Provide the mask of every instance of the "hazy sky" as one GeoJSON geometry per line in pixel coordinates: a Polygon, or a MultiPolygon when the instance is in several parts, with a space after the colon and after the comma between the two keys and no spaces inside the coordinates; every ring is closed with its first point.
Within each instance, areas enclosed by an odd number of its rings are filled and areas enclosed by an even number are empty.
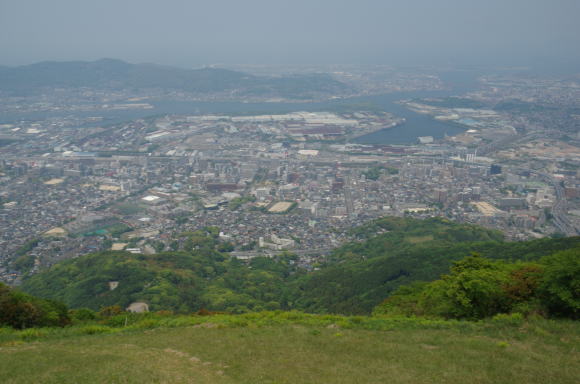
{"type": "Polygon", "coordinates": [[[571,61],[580,59],[580,0],[206,0],[0,0],[0,64],[14,65],[46,60],[91,60],[106,57],[117,58],[132,62],[151,62],[189,67],[217,63],[307,64],[312,63],[370,63],[393,64],[465,63],[532,64],[537,61],[571,61]]]}

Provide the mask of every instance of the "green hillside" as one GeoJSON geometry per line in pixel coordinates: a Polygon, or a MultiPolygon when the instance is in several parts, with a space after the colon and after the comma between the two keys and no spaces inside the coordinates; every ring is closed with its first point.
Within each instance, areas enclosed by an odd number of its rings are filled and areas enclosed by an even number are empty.
{"type": "Polygon", "coordinates": [[[248,266],[213,250],[198,250],[189,252],[168,252],[150,256],[136,255],[126,252],[103,252],[60,263],[48,271],[32,277],[23,284],[22,289],[32,294],[61,301],[74,308],[86,307],[96,310],[104,306],[118,305],[125,309],[133,301],[146,301],[152,310],[170,310],[185,313],[207,308],[237,313],[285,307],[286,286],[285,279],[294,268],[289,265],[290,257],[281,257],[275,260],[263,258],[254,259],[248,266]],[[112,291],[108,282],[119,282],[118,287],[112,291]]]}
{"type": "MultiPolygon", "coordinates": [[[[119,252],[95,254],[62,263],[41,275],[28,279],[27,287],[93,308],[146,299],[154,310],[172,307],[187,315],[163,311],[133,314],[112,305],[97,312],[85,309],[67,311],[59,302],[42,300],[0,285],[0,373],[3,383],[114,383],[385,383],[576,383],[580,373],[580,323],[572,320],[580,314],[580,247],[577,239],[544,240],[524,243],[472,242],[453,244],[459,236],[476,239],[489,233],[444,222],[418,222],[432,229],[422,237],[432,244],[460,253],[474,247],[494,257],[474,255],[451,261],[455,254],[434,263],[424,276],[429,276],[444,263],[449,264],[442,278],[400,286],[374,309],[372,316],[323,315],[281,310],[255,312],[276,297],[276,304],[288,307],[317,294],[332,305],[330,290],[311,293],[297,299],[296,285],[313,282],[338,287],[338,281],[362,263],[352,296],[364,291],[362,281],[371,277],[373,262],[423,252],[424,257],[435,259],[424,246],[418,250],[413,221],[388,221],[407,230],[391,230],[337,250],[326,268],[311,274],[300,273],[293,264],[293,257],[286,255],[276,260],[254,259],[249,266],[228,258],[211,248],[212,237],[196,239],[203,249],[148,256],[119,252]],[[380,252],[372,244],[386,243],[409,233],[413,239],[400,255],[397,247],[380,252]],[[242,312],[250,310],[243,302],[256,310],[240,315],[202,311],[190,313],[194,305],[212,307],[235,305],[232,310],[242,312]],[[25,324],[3,315],[16,313],[32,321],[25,324]],[[351,250],[359,246],[369,250],[353,260],[351,250]],[[120,285],[112,291],[107,287],[113,277],[120,285]],[[345,275],[327,274],[340,266],[345,275]]],[[[405,267],[416,277],[423,276],[412,262],[405,267]]],[[[375,223],[385,230],[386,222],[375,223]]]]}
{"type": "Polygon", "coordinates": [[[362,242],[353,242],[339,248],[334,252],[328,265],[320,271],[297,278],[292,284],[296,299],[295,306],[309,312],[356,314],[370,313],[375,306],[399,287],[417,281],[432,281],[438,279],[442,274],[447,272],[453,261],[460,260],[474,252],[490,258],[511,261],[521,260],[532,261],[559,251],[580,246],[580,237],[560,239],[546,239],[515,243],[503,242],[501,233],[470,225],[462,225],[439,219],[418,220],[395,218],[384,218],[354,230],[361,238],[362,242]]]}
{"type": "Polygon", "coordinates": [[[533,261],[558,251],[580,246],[580,238],[550,239],[516,243],[503,242],[500,233],[474,226],[459,224],[439,219],[420,220],[397,218],[384,218],[354,230],[353,234],[358,240],[338,248],[318,271],[308,273],[296,267],[296,258],[290,255],[283,255],[274,259],[256,258],[247,264],[218,251],[220,244],[213,231],[191,234],[187,241],[189,251],[169,252],[149,256],[118,252],[106,252],[89,255],[60,263],[46,271],[26,279],[22,286],[23,290],[37,296],[59,300],[74,308],[88,307],[96,310],[104,306],[118,305],[124,308],[134,301],[146,301],[152,310],[171,310],[184,313],[205,309],[235,313],[264,310],[295,309],[318,313],[368,314],[397,288],[418,281],[433,281],[448,271],[453,261],[459,260],[475,252],[492,259],[533,261]],[[119,282],[118,287],[111,291],[109,282],[119,282]]]}

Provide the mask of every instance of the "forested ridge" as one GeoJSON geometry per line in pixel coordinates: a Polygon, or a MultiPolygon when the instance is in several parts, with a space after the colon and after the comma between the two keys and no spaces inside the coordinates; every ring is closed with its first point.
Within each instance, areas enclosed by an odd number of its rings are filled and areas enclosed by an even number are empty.
{"type": "Polygon", "coordinates": [[[73,308],[87,307],[96,310],[106,306],[118,305],[124,308],[132,302],[143,301],[149,304],[151,310],[169,310],[180,313],[188,313],[202,309],[239,313],[265,310],[294,309],[317,313],[368,314],[398,288],[416,282],[433,282],[448,272],[453,263],[474,253],[493,260],[532,262],[566,249],[577,253],[580,249],[580,238],[545,239],[523,242],[505,242],[499,232],[440,219],[383,218],[353,230],[354,241],[336,249],[316,271],[308,272],[296,266],[296,257],[289,253],[273,258],[256,258],[246,263],[217,250],[224,248],[213,231],[199,232],[190,238],[191,251],[165,252],[154,255],[137,255],[125,252],[102,252],[59,263],[48,270],[26,279],[21,287],[24,291],[37,296],[61,301],[73,308]],[[118,282],[118,286],[112,290],[109,282],[118,282]]]}
{"type": "Polygon", "coordinates": [[[486,229],[472,225],[460,224],[437,218],[422,220],[394,218],[382,218],[352,231],[362,239],[339,247],[331,256],[329,264],[320,271],[299,278],[294,282],[296,307],[311,312],[354,314],[366,314],[371,312],[375,306],[391,294],[397,288],[418,281],[428,282],[435,280],[448,271],[453,262],[475,253],[487,258],[511,261],[533,261],[562,250],[571,249],[580,249],[580,238],[544,239],[522,242],[505,242],[500,232],[486,229]]]}

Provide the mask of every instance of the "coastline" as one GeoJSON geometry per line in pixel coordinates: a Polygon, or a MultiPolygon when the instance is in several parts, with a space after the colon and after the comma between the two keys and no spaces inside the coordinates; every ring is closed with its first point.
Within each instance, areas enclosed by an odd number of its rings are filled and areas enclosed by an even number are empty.
{"type": "Polygon", "coordinates": [[[349,142],[352,140],[356,140],[364,136],[368,135],[382,131],[389,130],[402,126],[406,123],[406,118],[399,118],[394,122],[386,126],[379,127],[375,127],[355,132],[346,136],[346,141],[349,142]]]}

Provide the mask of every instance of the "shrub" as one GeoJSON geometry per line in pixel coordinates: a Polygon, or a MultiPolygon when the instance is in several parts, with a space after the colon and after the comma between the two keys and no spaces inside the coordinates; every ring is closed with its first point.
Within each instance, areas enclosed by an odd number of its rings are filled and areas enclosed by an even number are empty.
{"type": "Polygon", "coordinates": [[[161,321],[157,319],[144,319],[144,320],[137,322],[135,325],[131,326],[140,329],[150,329],[159,327],[161,325],[161,321]]]}
{"type": "Polygon", "coordinates": [[[103,307],[99,312],[99,316],[104,318],[118,315],[124,312],[122,308],[118,305],[115,305],[111,306],[103,307]]]}
{"type": "Polygon", "coordinates": [[[167,317],[175,315],[174,314],[174,312],[169,310],[159,310],[161,311],[156,311],[155,314],[156,315],[163,317],[167,317]]]}
{"type": "Polygon", "coordinates": [[[0,326],[8,326],[21,329],[33,327],[48,326],[64,326],[70,324],[70,320],[67,307],[63,304],[56,301],[39,299],[24,293],[14,290],[7,286],[0,283],[0,326]]]}
{"type": "Polygon", "coordinates": [[[510,301],[514,304],[524,302],[533,299],[537,294],[538,288],[540,284],[544,270],[539,264],[524,264],[511,271],[509,274],[508,279],[502,288],[510,301]]]}
{"type": "Polygon", "coordinates": [[[38,329],[26,329],[21,331],[18,334],[20,338],[21,339],[25,341],[33,341],[46,336],[46,333],[38,329]]]}
{"type": "Polygon", "coordinates": [[[497,313],[509,311],[509,302],[502,287],[508,282],[507,271],[504,264],[490,261],[477,255],[473,255],[455,263],[451,270],[451,274],[443,276],[441,280],[436,281],[428,285],[423,292],[419,304],[424,313],[448,318],[467,319],[475,320],[491,316],[497,313]]]}
{"type": "Polygon", "coordinates": [[[415,282],[409,285],[400,287],[395,290],[392,295],[385,300],[373,310],[373,315],[381,315],[398,316],[402,315],[407,316],[419,315],[423,312],[419,307],[419,300],[427,284],[422,282],[415,282]]]}
{"type": "Polygon", "coordinates": [[[79,309],[70,311],[70,315],[73,320],[80,321],[95,320],[97,317],[97,313],[94,311],[90,309],[86,308],[81,308],[79,309]]]}
{"type": "Polygon", "coordinates": [[[580,248],[559,252],[549,256],[545,257],[541,260],[545,267],[545,272],[540,285],[540,293],[542,300],[546,305],[551,313],[561,316],[576,318],[580,317],[580,248]]]}
{"type": "Polygon", "coordinates": [[[374,315],[405,316],[428,316],[448,318],[475,320],[493,316],[499,313],[511,313],[518,312],[520,316],[546,313],[540,295],[541,285],[547,286],[551,282],[550,288],[563,294],[565,298],[570,298],[574,289],[574,278],[568,270],[574,270],[569,265],[571,260],[556,262],[552,259],[552,267],[545,267],[539,264],[513,264],[497,261],[491,261],[475,254],[453,264],[450,275],[444,275],[441,279],[427,284],[419,283],[401,287],[374,310],[374,315]],[[555,275],[557,270],[566,276],[565,284],[555,284],[555,278],[547,279],[544,272],[551,268],[555,275]],[[565,268],[558,266],[566,264],[565,268]]]}
{"type": "Polygon", "coordinates": [[[90,335],[108,333],[112,332],[112,329],[108,327],[104,326],[95,325],[91,325],[82,328],[78,331],[82,334],[85,334],[90,335]]]}
{"type": "Polygon", "coordinates": [[[111,327],[122,327],[130,325],[136,323],[141,317],[137,314],[123,313],[125,314],[121,314],[105,318],[101,323],[111,327]]]}
{"type": "Polygon", "coordinates": [[[512,326],[518,326],[522,325],[524,321],[524,317],[522,314],[518,313],[514,313],[510,314],[497,314],[490,320],[494,323],[499,325],[512,326]]]}

